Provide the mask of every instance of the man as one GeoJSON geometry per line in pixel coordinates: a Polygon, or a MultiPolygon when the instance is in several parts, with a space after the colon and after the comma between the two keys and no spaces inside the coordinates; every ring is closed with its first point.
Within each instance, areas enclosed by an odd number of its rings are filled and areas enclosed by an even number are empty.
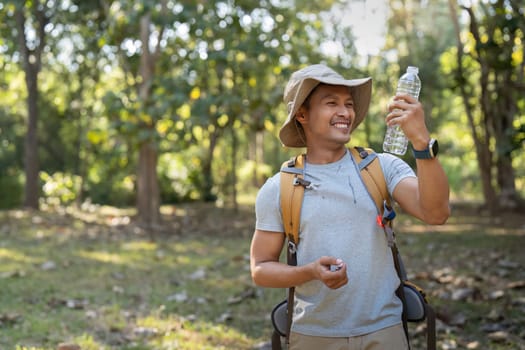
{"type": "MultiPolygon", "coordinates": [[[[280,141],[287,147],[306,147],[305,178],[312,183],[305,191],[300,221],[300,241],[297,252],[297,267],[278,262],[285,238],[279,201],[279,175],[271,177],[260,190],[256,202],[256,227],[251,246],[251,271],[254,282],[262,287],[283,288],[295,287],[295,301],[292,327],[290,335],[290,349],[312,350],[353,349],[408,349],[407,341],[401,322],[402,304],[395,293],[400,282],[395,270],[391,252],[382,228],[376,222],[377,210],[360,178],[359,170],[347,147],[352,132],[364,119],[370,104],[372,82],[370,78],[347,80],[325,65],[312,65],[294,73],[285,89],[284,98],[289,114],[279,133],[280,141]]],[[[436,142],[430,138],[421,104],[410,95],[398,95],[390,102],[386,123],[400,125],[416,151],[417,176],[405,162],[390,154],[378,154],[390,194],[405,212],[429,224],[443,224],[449,216],[449,190],[447,178],[437,158],[436,142]]]]}

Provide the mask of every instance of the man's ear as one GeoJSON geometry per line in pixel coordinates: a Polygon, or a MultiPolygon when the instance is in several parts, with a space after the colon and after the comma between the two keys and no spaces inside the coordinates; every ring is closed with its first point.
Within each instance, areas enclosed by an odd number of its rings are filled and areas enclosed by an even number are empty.
{"type": "Polygon", "coordinates": [[[296,115],[296,118],[299,123],[303,124],[306,120],[305,112],[306,112],[304,107],[301,107],[298,111],[296,115]]]}

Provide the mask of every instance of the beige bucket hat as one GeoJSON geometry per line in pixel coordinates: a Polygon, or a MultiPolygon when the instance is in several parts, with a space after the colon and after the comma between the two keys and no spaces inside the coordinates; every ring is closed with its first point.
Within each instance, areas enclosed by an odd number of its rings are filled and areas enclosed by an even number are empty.
{"type": "Polygon", "coordinates": [[[371,96],[372,79],[370,77],[350,80],[345,79],[339,74],[327,66],[320,64],[315,64],[302,69],[292,74],[284,92],[284,101],[288,109],[288,116],[281,128],[279,132],[279,137],[283,145],[289,147],[306,147],[304,132],[301,127],[297,124],[295,117],[297,112],[314,88],[321,83],[332,85],[337,85],[348,86],[354,102],[354,108],[356,115],[352,130],[354,130],[363,120],[368,112],[371,96]]]}

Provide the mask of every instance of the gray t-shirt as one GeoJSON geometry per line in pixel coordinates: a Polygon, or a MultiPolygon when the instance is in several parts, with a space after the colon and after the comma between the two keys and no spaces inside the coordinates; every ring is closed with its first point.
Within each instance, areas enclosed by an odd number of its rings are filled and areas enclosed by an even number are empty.
{"type": "MultiPolygon", "coordinates": [[[[312,189],[306,189],[301,213],[300,232],[300,241],[297,254],[298,265],[303,265],[316,260],[322,256],[332,256],[342,259],[348,266],[348,284],[334,291],[315,279],[295,288],[295,304],[292,331],[306,335],[330,337],[346,337],[367,334],[400,323],[402,304],[395,294],[399,282],[384,232],[377,222],[378,212],[360,177],[358,167],[348,151],[340,161],[323,165],[305,163],[305,179],[312,182],[312,189]]],[[[283,234],[283,228],[279,200],[279,174],[275,174],[261,188],[256,199],[256,229],[270,231],[283,234]]],[[[379,153],[378,155],[390,194],[402,179],[415,176],[413,170],[402,160],[392,155],[379,153]]]]}

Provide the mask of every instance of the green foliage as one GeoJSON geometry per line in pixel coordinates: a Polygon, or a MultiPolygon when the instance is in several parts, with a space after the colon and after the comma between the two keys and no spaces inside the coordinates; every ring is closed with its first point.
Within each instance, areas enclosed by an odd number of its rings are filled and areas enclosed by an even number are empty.
{"type": "MultiPolygon", "coordinates": [[[[139,145],[149,141],[158,152],[157,172],[163,202],[172,203],[207,198],[233,202],[235,193],[250,193],[287,158],[297,150],[282,149],[276,134],[287,114],[281,100],[283,89],[290,74],[305,64],[324,62],[345,73],[349,77],[372,76],[374,83],[372,103],[368,117],[352,137],[355,143],[381,149],[386,107],[401,71],[411,63],[419,66],[423,83],[421,98],[425,106],[429,127],[443,145],[443,156],[463,160],[458,166],[453,159],[443,159],[452,180],[454,192],[462,193],[464,181],[472,184],[473,197],[480,190],[473,144],[465,141],[470,133],[461,101],[457,101],[457,87],[465,85],[473,97],[468,102],[473,106],[479,105],[477,81],[481,73],[474,54],[464,57],[465,76],[456,75],[455,39],[445,0],[427,2],[391,0],[386,45],[380,54],[362,59],[353,45],[354,35],[343,18],[336,24],[328,11],[333,7],[339,12],[346,6],[340,2],[307,3],[260,1],[216,1],[198,2],[166,0],[167,11],[162,8],[163,1],[144,1],[139,4],[127,0],[92,2],[75,0],[66,3],[48,2],[50,22],[46,29],[46,48],[39,79],[39,153],[41,170],[47,174],[59,173],[65,179],[81,178],[83,186],[74,193],[82,201],[88,199],[101,204],[134,205],[139,145]],[[150,51],[156,58],[151,81],[145,82],[140,69],[140,60],[145,51],[140,42],[140,19],[147,15],[151,18],[150,51]],[[341,44],[341,52],[322,52],[326,40],[341,44]],[[146,82],[149,93],[145,99],[140,92],[146,82]]],[[[2,100],[0,104],[0,179],[13,194],[0,199],[4,206],[15,206],[19,203],[23,165],[26,107],[23,69],[15,29],[14,2],[4,2],[0,12],[1,49],[0,54],[2,100]]],[[[478,16],[490,39],[477,44],[495,70],[494,79],[511,67],[518,86],[523,55],[520,40],[510,41],[513,36],[523,38],[523,20],[512,9],[513,2],[483,3],[478,16]]],[[[520,175],[523,162],[523,114],[525,104],[522,96],[517,99],[516,118],[505,131],[506,144],[499,146],[500,153],[511,152],[516,173],[520,175]]],[[[475,115],[477,131],[485,130],[478,111],[475,115]]],[[[469,41],[465,51],[473,52],[477,45],[469,41]]],[[[498,103],[501,93],[493,93],[491,100],[498,103]]],[[[28,20],[35,21],[31,12],[27,11],[28,20]]],[[[518,190],[525,190],[518,178],[518,190]]]]}
{"type": "Polygon", "coordinates": [[[40,172],[40,179],[43,183],[42,189],[43,189],[43,199],[45,203],[51,206],[64,206],[73,203],[78,196],[81,184],[81,178],[78,176],[74,176],[58,172],[52,174],[48,174],[45,172],[40,172]]]}
{"type": "Polygon", "coordinates": [[[13,208],[18,206],[22,203],[23,181],[22,183],[23,178],[19,171],[15,169],[7,169],[7,171],[3,170],[0,174],[0,187],[1,191],[0,198],[0,209],[6,209],[13,208]]]}
{"type": "Polygon", "coordinates": [[[191,201],[199,199],[199,193],[202,193],[201,182],[199,178],[200,161],[190,148],[186,152],[174,154],[164,154],[159,161],[160,184],[163,203],[177,203],[187,201],[191,201]]]}

